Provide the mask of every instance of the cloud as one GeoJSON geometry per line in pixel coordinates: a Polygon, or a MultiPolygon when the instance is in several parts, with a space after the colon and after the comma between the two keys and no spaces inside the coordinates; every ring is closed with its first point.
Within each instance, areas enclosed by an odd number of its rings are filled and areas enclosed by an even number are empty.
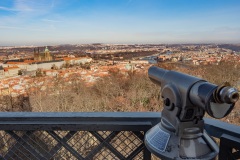
{"type": "Polygon", "coordinates": [[[47,0],[14,0],[13,3],[14,4],[10,7],[0,6],[0,10],[8,11],[12,11],[22,13],[27,13],[31,12],[44,13],[48,12],[50,10],[55,7],[55,3],[54,0],[51,1],[47,0]]]}
{"type": "Polygon", "coordinates": [[[9,8],[1,6],[0,5],[0,10],[9,11],[17,11],[17,10],[13,8],[9,8]]]}
{"type": "Polygon", "coordinates": [[[64,21],[56,20],[46,19],[42,19],[42,21],[54,23],[57,22],[55,23],[59,22],[63,22],[64,21]]]}
{"type": "Polygon", "coordinates": [[[0,10],[9,11],[21,12],[25,12],[34,11],[33,7],[31,7],[27,1],[21,0],[15,0],[12,7],[8,7],[0,6],[0,10]]]}
{"type": "Polygon", "coordinates": [[[30,1],[30,2],[23,0],[15,0],[14,4],[14,8],[20,12],[25,12],[34,11],[34,9],[33,5],[30,4],[34,3],[30,1]]]}
{"type": "MultiPolygon", "coordinates": [[[[13,2],[11,6],[0,6],[0,10],[6,11],[10,14],[6,13],[0,16],[1,18],[0,25],[5,26],[17,26],[15,27],[22,26],[26,26],[26,28],[32,28],[30,27],[37,28],[33,25],[40,25],[39,18],[44,19],[45,22],[52,22],[50,23],[59,22],[56,20],[47,19],[44,17],[52,17],[52,11],[54,6],[55,8],[55,2],[52,0],[53,1],[45,0],[13,0],[13,2]]],[[[41,28],[40,26],[38,27],[41,28]]]]}
{"type": "Polygon", "coordinates": [[[47,31],[47,30],[35,28],[31,28],[21,27],[7,26],[0,26],[0,28],[5,29],[16,30],[20,30],[33,31],[47,31]]]}
{"type": "Polygon", "coordinates": [[[0,26],[0,28],[7,29],[22,29],[24,28],[18,27],[6,26],[0,26]]]}

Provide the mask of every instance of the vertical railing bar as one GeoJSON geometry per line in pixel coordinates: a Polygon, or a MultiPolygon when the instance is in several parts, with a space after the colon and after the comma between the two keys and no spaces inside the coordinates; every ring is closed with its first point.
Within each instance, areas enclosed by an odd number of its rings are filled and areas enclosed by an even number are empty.
{"type": "Polygon", "coordinates": [[[113,133],[113,132],[107,137],[105,139],[100,135],[96,132],[94,132],[94,136],[101,142],[104,143],[105,147],[107,148],[115,155],[120,159],[125,159],[125,157],[118,151],[109,143],[112,139],[116,137],[116,135],[119,135],[117,134],[121,132],[116,133],[115,131],[115,134],[112,134],[113,133]],[[114,135],[112,137],[111,134],[114,135]]]}
{"type": "MultiPolygon", "coordinates": [[[[31,155],[38,159],[46,159],[40,155],[37,151],[37,150],[27,143],[27,141],[29,138],[33,133],[33,131],[28,131],[21,137],[20,137],[17,135],[12,131],[5,131],[9,134],[14,138],[17,142],[14,146],[15,150],[17,150],[15,149],[20,147],[17,147],[18,146],[22,146],[23,147],[28,151],[32,154],[31,155]],[[20,139],[20,143],[19,141],[20,139]],[[16,147],[15,145],[17,145],[16,147]],[[26,145],[23,145],[24,144],[26,145]]],[[[4,157],[8,156],[6,157],[10,156],[8,154],[4,156],[4,157]]],[[[26,156],[27,159],[28,155],[27,157],[23,152],[22,154],[26,156]]],[[[13,153],[15,152],[14,150],[13,153]]]]}
{"type": "Polygon", "coordinates": [[[151,160],[151,156],[152,156],[151,152],[149,151],[145,145],[144,144],[143,155],[143,159],[146,160],[151,160]]]}
{"type": "MultiPolygon", "coordinates": [[[[79,159],[85,160],[84,159],[76,150],[75,150],[64,141],[63,138],[59,137],[56,133],[52,131],[48,131],[49,134],[56,140],[61,143],[63,147],[69,151],[72,155],[79,159]]],[[[75,134],[77,132],[75,131],[70,131],[75,134]]]]}
{"type": "Polygon", "coordinates": [[[223,134],[221,138],[220,139],[220,145],[219,160],[225,160],[229,158],[230,155],[232,159],[236,159],[233,156],[235,155],[231,152],[233,152],[233,148],[239,150],[240,148],[240,140],[239,138],[228,135],[223,134]]]}
{"type": "MultiPolygon", "coordinates": [[[[46,158],[49,159],[53,157],[63,146],[60,141],[59,143],[58,141],[57,145],[54,146],[49,153],[50,155],[50,156],[46,158]]],[[[66,136],[65,135],[63,140],[61,141],[65,142],[69,141],[68,140],[72,138],[72,136],[77,132],[72,132],[74,131],[70,132],[72,131],[68,132],[66,136]]],[[[53,138],[56,140],[54,137],[53,138]]]]}
{"type": "MultiPolygon", "coordinates": [[[[228,157],[226,158],[229,160],[236,160],[236,159],[232,153],[232,151],[230,152],[231,151],[227,151],[228,155],[227,153],[228,157]]],[[[231,150],[232,150],[232,149],[231,148],[231,150]]]]}
{"type": "MultiPolygon", "coordinates": [[[[144,144],[143,155],[143,159],[146,160],[151,160],[152,157],[150,156],[152,156],[150,151],[149,151],[145,145],[144,144]]],[[[147,131],[144,131],[144,135],[145,135],[147,131]]],[[[143,144],[144,142],[144,137],[143,139],[143,144]]]]}
{"type": "Polygon", "coordinates": [[[238,152],[233,153],[234,157],[238,159],[240,159],[240,150],[236,151],[238,152]]]}

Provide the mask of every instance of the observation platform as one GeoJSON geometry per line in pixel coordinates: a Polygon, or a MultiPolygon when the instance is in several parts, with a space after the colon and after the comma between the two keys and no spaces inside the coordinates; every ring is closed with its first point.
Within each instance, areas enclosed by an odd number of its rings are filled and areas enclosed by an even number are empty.
{"type": "MultiPolygon", "coordinates": [[[[67,112],[48,113],[38,112],[0,112],[0,159],[7,160],[52,160],[69,159],[73,160],[78,159],[85,159],[89,160],[116,159],[122,160],[127,159],[143,160],[158,159],[148,151],[144,143],[144,136],[147,131],[161,121],[161,112],[97,112],[91,113],[79,112],[75,113],[67,112]]],[[[213,119],[205,118],[205,128],[209,135],[216,138],[219,145],[220,151],[218,157],[219,160],[229,160],[240,159],[240,127],[217,120],[213,119]]]]}

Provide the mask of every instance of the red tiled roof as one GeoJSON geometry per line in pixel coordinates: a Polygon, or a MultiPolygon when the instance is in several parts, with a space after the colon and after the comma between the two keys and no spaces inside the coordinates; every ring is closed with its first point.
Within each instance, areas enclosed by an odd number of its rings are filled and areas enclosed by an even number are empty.
{"type": "Polygon", "coordinates": [[[23,65],[27,65],[27,63],[23,62],[8,62],[5,64],[11,64],[18,65],[22,64],[23,65]]]}
{"type": "Polygon", "coordinates": [[[10,67],[4,67],[4,71],[8,71],[8,70],[20,68],[17,66],[12,66],[10,67]]]}
{"type": "Polygon", "coordinates": [[[32,60],[24,60],[24,63],[33,63],[38,61],[32,60]]]}

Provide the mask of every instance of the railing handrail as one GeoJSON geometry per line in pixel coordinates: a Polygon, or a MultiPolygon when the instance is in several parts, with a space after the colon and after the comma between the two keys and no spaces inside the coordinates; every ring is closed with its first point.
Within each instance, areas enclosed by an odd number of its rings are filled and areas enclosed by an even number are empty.
{"type": "MultiPolygon", "coordinates": [[[[41,129],[50,130],[54,129],[65,130],[73,129],[71,130],[87,130],[85,131],[94,130],[107,130],[106,126],[112,125],[112,130],[117,131],[121,131],[123,124],[125,130],[133,130],[136,126],[135,130],[146,130],[160,122],[161,118],[161,112],[0,112],[0,130],[12,129],[17,130],[36,130],[41,129]],[[90,123],[94,126],[89,127],[90,123]],[[49,129],[49,124],[51,126],[49,129]]],[[[210,135],[215,137],[220,138],[222,134],[226,134],[237,137],[240,137],[240,126],[235,125],[224,122],[219,120],[208,118],[204,118],[205,124],[205,128],[210,135]]]]}
{"type": "Polygon", "coordinates": [[[232,124],[224,122],[223,121],[210,118],[204,118],[205,126],[205,128],[210,135],[214,137],[219,138],[224,134],[225,134],[240,138],[240,126],[239,126],[232,124]]]}
{"type": "Polygon", "coordinates": [[[157,112],[0,112],[0,130],[8,130],[6,129],[15,130],[74,130],[97,131],[95,130],[102,131],[109,130],[111,125],[111,130],[114,131],[129,130],[146,131],[156,124],[160,121],[161,114],[157,112]]]}

